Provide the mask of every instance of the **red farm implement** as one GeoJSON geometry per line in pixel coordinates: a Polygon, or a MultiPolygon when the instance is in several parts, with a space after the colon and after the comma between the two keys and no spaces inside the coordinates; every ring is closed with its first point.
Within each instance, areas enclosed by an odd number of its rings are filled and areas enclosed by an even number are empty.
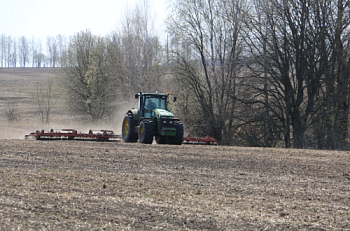
{"type": "Polygon", "coordinates": [[[52,130],[46,132],[43,130],[39,131],[38,129],[37,131],[25,136],[25,139],[33,138],[37,140],[53,140],[58,139],[79,140],[88,140],[107,141],[110,139],[118,139],[122,137],[120,135],[116,135],[110,130],[89,130],[89,133],[81,133],[74,129],[50,129],[52,130]]]}
{"type": "MultiPolygon", "coordinates": [[[[30,135],[25,135],[25,139],[48,140],[76,140],[103,141],[107,141],[111,139],[120,139],[123,137],[120,135],[116,135],[110,130],[91,130],[87,133],[81,133],[74,129],[51,129],[50,131],[38,130],[29,134],[30,135]]],[[[183,143],[186,144],[217,144],[217,140],[215,138],[207,136],[205,138],[199,137],[192,137],[189,135],[185,136],[187,137],[183,137],[183,143]]]]}
{"type": "Polygon", "coordinates": [[[184,144],[207,144],[205,145],[213,144],[217,144],[217,140],[215,138],[207,136],[205,138],[199,137],[192,137],[189,135],[187,135],[187,136],[183,138],[184,144]]]}

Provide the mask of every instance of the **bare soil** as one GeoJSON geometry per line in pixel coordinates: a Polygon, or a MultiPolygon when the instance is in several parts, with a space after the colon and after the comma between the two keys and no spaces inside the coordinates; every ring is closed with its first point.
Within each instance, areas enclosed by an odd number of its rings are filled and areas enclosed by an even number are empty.
{"type": "Polygon", "coordinates": [[[0,226],[5,230],[13,229],[56,230],[118,230],[123,229],[140,230],[159,229],[176,230],[180,229],[197,230],[300,230],[335,230],[350,229],[349,215],[350,197],[349,152],[337,152],[306,150],[184,145],[180,146],[131,144],[119,142],[67,141],[44,141],[0,140],[0,226]]]}
{"type": "MultiPolygon", "coordinates": [[[[129,144],[121,142],[70,141],[65,140],[45,141],[32,141],[24,140],[24,135],[36,130],[55,128],[75,128],[83,132],[82,127],[91,128],[89,124],[80,123],[59,103],[54,110],[50,125],[43,125],[29,97],[33,81],[43,81],[54,73],[55,69],[32,69],[0,69],[0,230],[148,230],[155,229],[178,230],[350,230],[350,152],[286,149],[183,145],[182,146],[129,144]],[[17,121],[9,122],[6,116],[7,104],[15,107],[19,116],[17,121]]],[[[102,129],[113,129],[118,135],[120,128],[120,123],[103,124],[102,129]]]]}

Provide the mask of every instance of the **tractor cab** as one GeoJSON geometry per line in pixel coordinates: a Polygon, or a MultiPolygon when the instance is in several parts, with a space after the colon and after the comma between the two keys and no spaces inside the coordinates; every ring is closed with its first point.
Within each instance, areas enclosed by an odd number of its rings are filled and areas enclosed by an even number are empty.
{"type": "Polygon", "coordinates": [[[140,118],[151,118],[152,116],[152,111],[155,109],[159,109],[168,110],[167,107],[167,103],[168,95],[155,93],[156,94],[148,93],[140,93],[135,95],[135,99],[139,98],[138,109],[140,114],[140,118]]]}

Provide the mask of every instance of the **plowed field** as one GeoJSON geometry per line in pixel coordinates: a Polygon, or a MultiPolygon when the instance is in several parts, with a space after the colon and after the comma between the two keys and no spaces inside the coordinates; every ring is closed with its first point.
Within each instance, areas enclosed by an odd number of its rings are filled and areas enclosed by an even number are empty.
{"type": "Polygon", "coordinates": [[[349,152],[284,149],[250,148],[184,145],[180,146],[129,144],[120,142],[66,141],[46,141],[0,140],[0,230],[19,230],[118,230],[122,229],[139,230],[161,229],[172,230],[297,230],[335,230],[350,229],[350,163],[349,152]]]}

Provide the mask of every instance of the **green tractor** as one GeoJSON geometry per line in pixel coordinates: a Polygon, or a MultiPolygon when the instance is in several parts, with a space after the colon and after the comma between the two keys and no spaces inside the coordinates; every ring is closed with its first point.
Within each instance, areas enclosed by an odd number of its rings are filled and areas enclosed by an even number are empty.
{"type": "MultiPolygon", "coordinates": [[[[161,144],[166,144],[181,145],[183,141],[183,133],[184,135],[183,123],[178,119],[174,118],[174,115],[168,110],[167,106],[169,94],[147,93],[139,93],[135,95],[135,99],[138,99],[138,108],[129,110],[124,117],[122,125],[122,137],[125,142],[137,142],[138,139],[140,143],[151,144],[155,135],[156,143],[161,144]]],[[[176,101],[176,97],[174,97],[174,101],[176,101]]]]}

